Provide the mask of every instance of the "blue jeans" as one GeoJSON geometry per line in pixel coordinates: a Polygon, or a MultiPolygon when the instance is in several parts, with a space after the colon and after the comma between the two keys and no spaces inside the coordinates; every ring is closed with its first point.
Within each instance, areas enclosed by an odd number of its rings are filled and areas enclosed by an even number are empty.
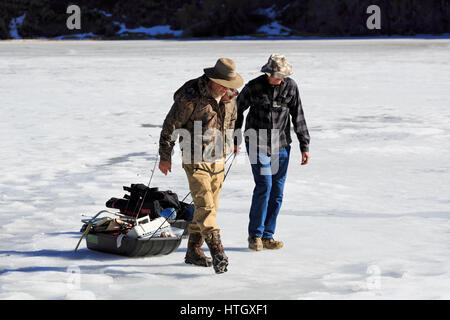
{"type": "MultiPolygon", "coordinates": [[[[264,239],[272,239],[276,226],[276,220],[282,203],[284,186],[289,160],[291,147],[289,144],[277,154],[270,156],[259,153],[257,155],[257,163],[251,164],[253,174],[255,183],[249,217],[249,223],[248,230],[249,236],[261,237],[264,239]]],[[[246,143],[247,152],[249,153],[249,147],[246,143]]],[[[253,158],[249,155],[251,160],[253,158]]]]}

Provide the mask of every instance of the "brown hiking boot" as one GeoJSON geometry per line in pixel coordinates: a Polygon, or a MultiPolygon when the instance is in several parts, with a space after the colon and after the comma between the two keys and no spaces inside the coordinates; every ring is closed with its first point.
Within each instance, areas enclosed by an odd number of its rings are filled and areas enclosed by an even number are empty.
{"type": "Polygon", "coordinates": [[[248,238],[248,248],[252,250],[259,251],[260,251],[263,249],[263,245],[262,240],[260,237],[256,237],[250,236],[248,238]]]}
{"type": "Polygon", "coordinates": [[[281,241],[277,241],[272,238],[270,239],[263,239],[262,241],[264,248],[269,249],[279,249],[283,247],[283,242],[281,241]]]}
{"type": "Polygon", "coordinates": [[[222,273],[227,272],[228,261],[228,257],[226,255],[221,241],[219,232],[213,230],[205,239],[205,241],[208,246],[211,253],[213,266],[216,273],[222,273]]]}
{"type": "Polygon", "coordinates": [[[188,241],[188,245],[185,258],[185,264],[192,264],[200,266],[209,267],[212,265],[212,259],[206,256],[202,248],[201,248],[204,241],[203,236],[199,233],[190,233],[188,241]]]}

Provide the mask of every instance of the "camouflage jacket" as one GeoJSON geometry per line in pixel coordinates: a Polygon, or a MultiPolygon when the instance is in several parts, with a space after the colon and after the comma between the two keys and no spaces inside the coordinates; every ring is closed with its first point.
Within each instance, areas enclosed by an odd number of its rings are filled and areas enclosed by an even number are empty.
{"type": "Polygon", "coordinates": [[[239,92],[235,89],[230,89],[219,103],[211,96],[209,87],[207,86],[208,78],[204,75],[198,78],[194,79],[187,82],[174,93],[174,103],[171,108],[164,121],[160,137],[159,146],[159,153],[161,161],[171,161],[171,157],[176,138],[179,136],[180,147],[183,149],[183,163],[211,162],[206,159],[205,155],[208,154],[208,160],[213,156],[216,160],[230,152],[233,144],[232,137],[235,121],[237,117],[236,97],[239,92]],[[213,136],[208,134],[212,132],[216,133],[213,136]],[[217,150],[222,150],[218,154],[217,150]],[[184,136],[188,133],[188,137],[184,136]]]}

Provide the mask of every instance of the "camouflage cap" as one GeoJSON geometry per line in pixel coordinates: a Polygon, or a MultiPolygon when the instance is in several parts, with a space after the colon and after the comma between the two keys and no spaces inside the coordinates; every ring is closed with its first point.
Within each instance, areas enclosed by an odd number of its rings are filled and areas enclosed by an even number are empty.
{"type": "Polygon", "coordinates": [[[289,76],[293,73],[291,64],[288,63],[285,56],[281,54],[272,54],[269,58],[267,63],[261,68],[261,72],[263,72],[274,78],[284,78],[289,76]]]}

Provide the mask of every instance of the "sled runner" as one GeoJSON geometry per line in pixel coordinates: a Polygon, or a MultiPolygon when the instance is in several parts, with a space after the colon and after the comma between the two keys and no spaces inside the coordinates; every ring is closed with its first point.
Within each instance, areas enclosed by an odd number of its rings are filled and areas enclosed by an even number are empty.
{"type": "Polygon", "coordinates": [[[150,237],[144,238],[130,238],[125,235],[118,235],[120,236],[102,233],[88,233],[86,240],[87,248],[92,250],[116,254],[131,257],[147,256],[166,255],[171,253],[177,249],[180,246],[182,239],[181,235],[174,238],[150,237]]]}

